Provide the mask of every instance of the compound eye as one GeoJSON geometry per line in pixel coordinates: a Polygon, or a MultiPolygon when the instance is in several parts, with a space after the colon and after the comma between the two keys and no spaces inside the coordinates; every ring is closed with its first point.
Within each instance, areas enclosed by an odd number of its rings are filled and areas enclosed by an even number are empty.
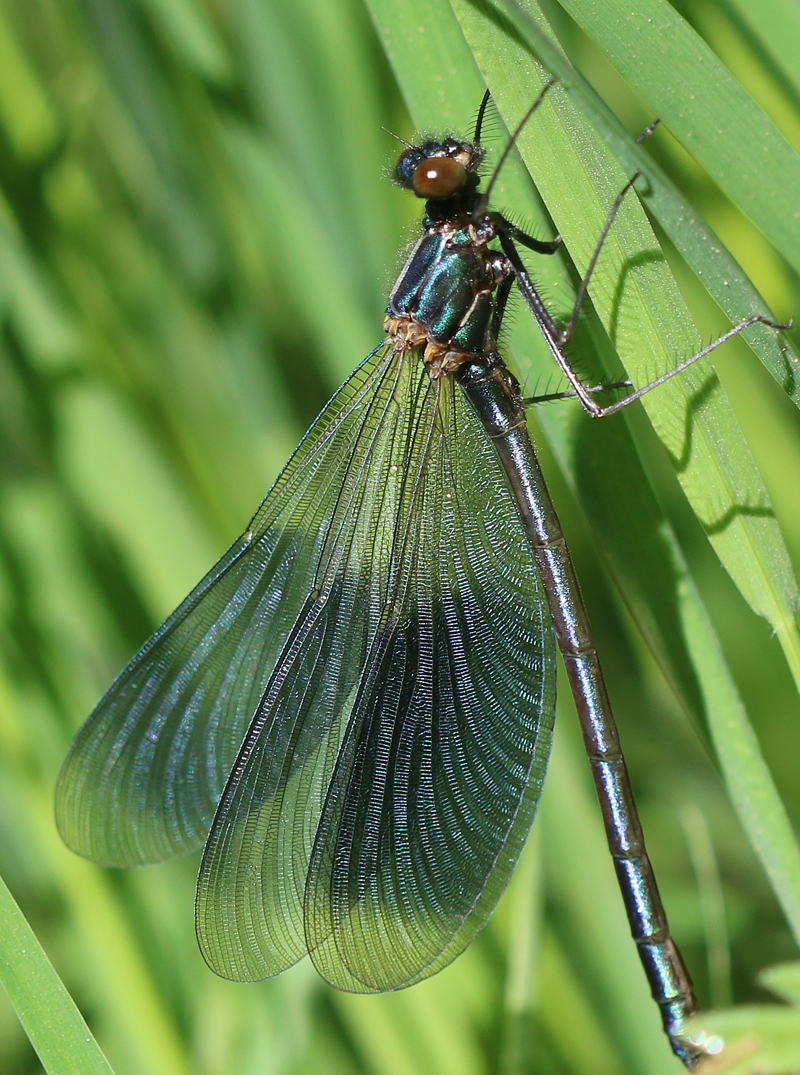
{"type": "Polygon", "coordinates": [[[417,147],[411,147],[402,153],[398,159],[395,171],[395,180],[401,186],[407,188],[413,188],[413,181],[414,173],[425,155],[417,147]]]}
{"type": "Polygon", "coordinates": [[[449,157],[432,157],[423,161],[415,170],[412,182],[413,190],[419,197],[436,200],[451,197],[464,187],[467,179],[467,171],[460,163],[449,157]]]}

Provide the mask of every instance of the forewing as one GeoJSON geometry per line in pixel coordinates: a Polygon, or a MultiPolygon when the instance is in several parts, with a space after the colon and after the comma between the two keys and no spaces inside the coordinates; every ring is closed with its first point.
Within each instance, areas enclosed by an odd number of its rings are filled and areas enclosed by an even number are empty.
{"type": "Polygon", "coordinates": [[[342,485],[355,442],[364,435],[376,389],[391,361],[384,346],[367,359],[335,395],[297,449],[248,528],[122,672],[80,730],[63,765],[56,794],[57,823],[64,840],[74,851],[106,866],[133,866],[167,859],[200,847],[204,842],[227,777],[277,661],[314,587],[331,520],[331,492],[342,485]]]}
{"type": "Polygon", "coordinates": [[[287,646],[229,780],[209,838],[198,882],[197,923],[201,947],[211,967],[228,978],[252,980],[277,973],[308,951],[324,978],[342,989],[383,992],[429,976],[456,956],[483,926],[505,885],[526,837],[541,788],[550,741],[554,693],[554,651],[550,624],[531,553],[495,453],[467,403],[448,377],[433,386],[415,355],[399,358],[392,407],[382,407],[385,425],[354,465],[328,557],[328,597],[309,606],[295,645],[287,646]]]}

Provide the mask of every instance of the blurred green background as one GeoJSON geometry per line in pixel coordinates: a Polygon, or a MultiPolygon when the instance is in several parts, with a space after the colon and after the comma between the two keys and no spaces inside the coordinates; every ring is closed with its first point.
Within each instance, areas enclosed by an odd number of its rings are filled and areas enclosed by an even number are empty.
{"type": "MultiPolygon", "coordinates": [[[[621,912],[569,700],[563,690],[556,749],[535,837],[492,923],[467,953],[437,978],[395,996],[355,997],[334,993],[305,964],[257,986],[225,983],[206,969],[194,942],[192,909],[196,859],[129,873],[103,872],[67,853],[53,828],[51,791],[73,733],[121,666],[242,529],[301,434],[343,378],[380,339],[384,298],[413,235],[419,208],[387,180],[399,147],[383,126],[409,139],[415,131],[366,6],[351,0],[1,0],[0,28],[0,870],[119,1075],[418,1075],[517,1072],[601,1075],[675,1072],[621,912]]],[[[768,1000],[754,979],[759,969],[797,956],[792,936],[724,790],[705,737],[668,687],[595,550],[589,526],[539,431],[537,438],[586,595],[665,904],[705,1006],[768,1000]]],[[[800,822],[800,705],[779,646],[719,565],[652,436],[639,429],[637,445],[699,585],[791,820],[800,822]]],[[[800,563],[800,416],[744,344],[732,343],[718,368],[764,478],[795,564],[800,563]]],[[[798,275],[665,130],[646,145],[743,265],[779,318],[797,312],[798,275]]],[[[800,150],[799,92],[733,2],[688,0],[675,5],[795,147],[800,150]]],[[[654,118],[587,36],[554,1],[545,9],[570,56],[634,135],[654,118]]],[[[0,1072],[24,1075],[42,1070],[9,1003],[0,993],[0,1072]]],[[[706,340],[726,323],[675,258],[679,281],[706,340]]],[[[479,99],[472,110],[447,123],[469,133],[479,99]]],[[[502,144],[503,127],[495,115],[491,135],[502,144]]]]}

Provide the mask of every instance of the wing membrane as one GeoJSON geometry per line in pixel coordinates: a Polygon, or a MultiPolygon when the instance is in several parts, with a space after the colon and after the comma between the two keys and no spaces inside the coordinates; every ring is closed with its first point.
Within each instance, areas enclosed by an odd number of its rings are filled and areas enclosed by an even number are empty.
{"type": "Polygon", "coordinates": [[[326,489],[343,487],[354,440],[363,436],[364,422],[377,417],[373,409],[375,384],[385,375],[389,359],[384,347],[368,358],[335,395],[297,449],[249,527],[122,672],[82,727],[62,767],[56,797],[56,817],[63,839],[73,850],[105,866],[132,866],[165,860],[202,846],[227,777],[277,661],[304,604],[314,589],[332,523],[326,489]]]}
{"type": "Polygon", "coordinates": [[[535,567],[495,454],[463,396],[448,377],[433,385],[415,354],[395,356],[373,389],[347,471],[328,491],[331,518],[313,591],[286,642],[223,793],[203,858],[197,892],[197,934],[208,964],[226,977],[249,981],[277,973],[309,951],[322,975],[339,988],[371,992],[396,988],[432,974],[456,956],[482,927],[507,881],[533,818],[549,749],[554,693],[554,654],[551,630],[535,567]]]}

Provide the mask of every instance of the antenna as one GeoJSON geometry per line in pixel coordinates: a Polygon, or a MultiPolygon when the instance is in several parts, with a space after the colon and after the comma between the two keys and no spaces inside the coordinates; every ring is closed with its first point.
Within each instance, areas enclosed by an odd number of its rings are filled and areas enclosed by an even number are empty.
{"type": "Polygon", "coordinates": [[[399,141],[409,149],[413,149],[418,148],[387,128],[385,127],[380,128],[391,136],[399,141]]]}
{"type": "Polygon", "coordinates": [[[476,121],[474,137],[474,144],[479,147],[480,144],[482,127],[487,107],[491,97],[491,91],[487,88],[483,97],[479,110],[476,121]]]}
{"type": "MultiPolygon", "coordinates": [[[[541,104],[547,92],[558,81],[554,76],[546,83],[533,104],[525,114],[512,135],[501,156],[493,172],[486,189],[476,204],[473,214],[473,219],[477,218],[487,207],[492,189],[500,172],[521,132],[526,124],[541,104]]],[[[484,105],[482,104],[478,120],[482,120],[484,105]]],[[[488,100],[485,95],[484,103],[488,100]]]]}

